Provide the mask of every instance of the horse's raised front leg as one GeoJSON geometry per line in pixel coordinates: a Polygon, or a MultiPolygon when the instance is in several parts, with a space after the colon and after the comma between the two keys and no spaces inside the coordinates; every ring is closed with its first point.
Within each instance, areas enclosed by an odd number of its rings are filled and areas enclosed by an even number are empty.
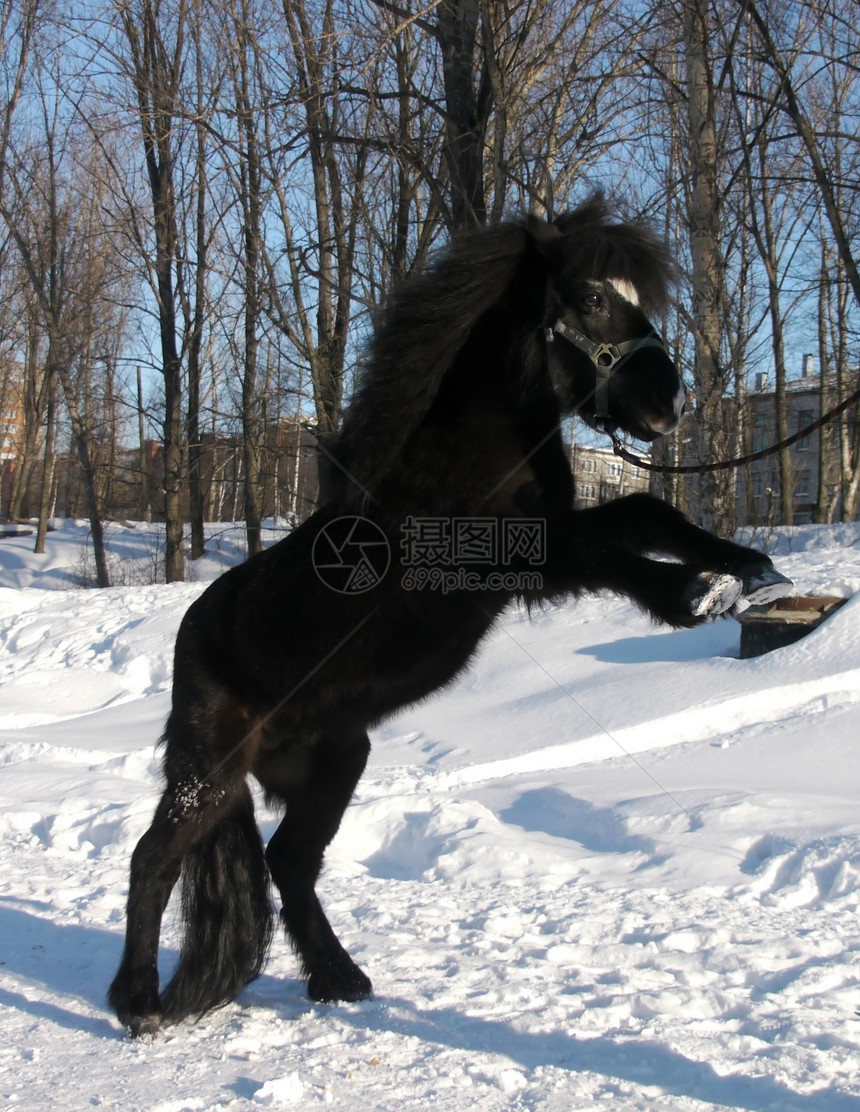
{"type": "Polygon", "coordinates": [[[715,573],[729,574],[741,581],[739,596],[749,603],[762,604],[784,595],[793,582],[777,571],[769,557],[758,551],[720,538],[693,524],[679,511],[667,503],[646,494],[635,494],[580,512],[580,520],[587,530],[599,535],[611,535],[631,551],[641,555],[648,554],[674,557],[686,564],[715,573]]]}
{"type": "Polygon", "coordinates": [[[732,571],[717,569],[705,562],[678,563],[654,560],[640,554],[625,534],[616,532],[617,520],[606,522],[588,512],[572,512],[547,522],[546,558],[542,567],[543,593],[548,595],[609,590],[625,596],[662,623],[678,627],[692,627],[712,617],[729,611],[737,602],[743,591],[743,579],[732,571]]]}
{"type": "Polygon", "coordinates": [[[297,789],[287,791],[261,777],[262,785],[287,800],[286,815],[266,848],[266,862],[283,901],[281,919],[308,979],[307,988],[310,999],[320,1002],[358,1001],[372,994],[372,982],[352,960],[338,940],[314,890],[322,865],[324,851],[338,830],[343,815],[366,764],[371,745],[365,732],[333,746],[324,744],[318,745],[312,756],[313,768],[297,789]]]}

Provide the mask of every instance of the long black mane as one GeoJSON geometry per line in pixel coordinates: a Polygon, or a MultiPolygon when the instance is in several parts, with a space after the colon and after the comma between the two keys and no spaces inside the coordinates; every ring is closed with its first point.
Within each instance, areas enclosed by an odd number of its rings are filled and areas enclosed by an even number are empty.
{"type": "Polygon", "coordinates": [[[522,291],[541,314],[548,295],[547,282],[563,285],[573,278],[620,279],[637,288],[643,309],[650,314],[665,309],[673,268],[663,245],[642,225],[616,221],[613,206],[599,194],[549,224],[534,217],[462,233],[440,251],[425,270],[407,279],[388,299],[377,316],[371,341],[359,375],[359,382],[340,435],[323,464],[324,495],[339,492],[369,500],[382,478],[398,464],[404,444],[429,410],[445,378],[478,322],[503,299],[525,269],[533,287],[522,291]]]}

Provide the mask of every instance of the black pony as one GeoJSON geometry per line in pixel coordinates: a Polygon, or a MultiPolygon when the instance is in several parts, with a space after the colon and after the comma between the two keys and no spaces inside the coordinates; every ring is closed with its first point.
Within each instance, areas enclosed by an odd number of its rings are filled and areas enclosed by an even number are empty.
{"type": "Polygon", "coordinates": [[[369,755],[368,730],[387,716],[437,690],[461,671],[503,610],[517,597],[528,605],[605,589],[623,594],[659,621],[683,628],[730,609],[741,595],[758,600],[780,592],[786,582],[765,556],[710,535],[658,500],[640,494],[578,512],[559,423],[574,410],[592,425],[651,440],[676,428],[684,403],[683,384],[646,315],[665,305],[670,267],[660,244],[642,227],[615,222],[599,197],[549,224],[534,219],[482,229],[457,240],[427,272],[410,280],[391,300],[375,330],[362,383],[329,458],[319,510],[283,541],[222,576],[188,609],[176,642],[172,709],[164,731],[166,791],[132,858],[125,951],[108,999],[133,1036],[230,1001],[262,970],[273,930],[270,875],[282,899],[281,918],[316,1001],[358,1000],[371,994],[371,983],[338,942],[314,891],[321,864],[369,755]],[[185,929],[177,972],[160,995],[157,956],[162,913],[181,873],[185,929]],[[264,852],[246,779],[250,772],[270,799],[285,804],[285,816],[264,852]]]}

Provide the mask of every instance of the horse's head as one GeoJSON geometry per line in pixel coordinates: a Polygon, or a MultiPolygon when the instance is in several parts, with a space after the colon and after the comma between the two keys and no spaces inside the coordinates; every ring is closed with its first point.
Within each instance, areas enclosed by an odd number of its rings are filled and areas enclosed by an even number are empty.
{"type": "Polygon", "coordinates": [[[643,441],[651,441],[676,429],[685,405],[685,391],[678,371],[645,312],[647,308],[657,309],[665,303],[670,267],[660,243],[637,225],[607,223],[607,205],[597,198],[551,225],[532,220],[528,226],[547,265],[546,321],[547,360],[555,389],[565,409],[577,412],[591,426],[607,433],[620,429],[643,441]]]}
{"type": "Polygon", "coordinates": [[[551,307],[546,326],[549,364],[556,388],[569,408],[575,410],[590,426],[610,433],[619,428],[643,441],[652,441],[675,430],[685,407],[685,391],[675,366],[639,303],[637,290],[627,279],[585,279],[568,285],[556,307],[551,307]]]}

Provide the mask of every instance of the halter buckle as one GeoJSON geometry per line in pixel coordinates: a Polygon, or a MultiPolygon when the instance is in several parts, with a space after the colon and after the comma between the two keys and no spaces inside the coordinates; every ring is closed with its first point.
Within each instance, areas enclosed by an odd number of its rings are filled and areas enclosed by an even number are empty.
{"type": "Polygon", "coordinates": [[[621,359],[621,353],[616,345],[604,343],[593,346],[589,354],[592,360],[601,371],[611,371],[614,367],[621,359]]]}

